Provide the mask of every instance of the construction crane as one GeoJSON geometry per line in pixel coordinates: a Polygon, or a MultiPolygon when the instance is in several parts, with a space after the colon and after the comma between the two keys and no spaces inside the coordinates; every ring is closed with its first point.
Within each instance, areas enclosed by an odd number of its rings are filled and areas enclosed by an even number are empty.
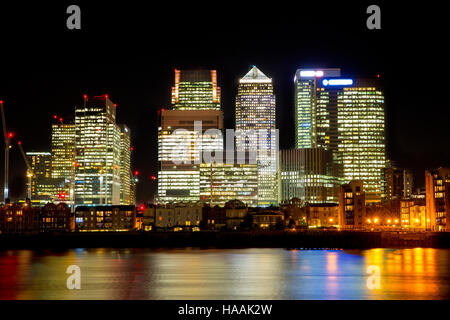
{"type": "Polygon", "coordinates": [[[15,135],[11,132],[7,132],[5,116],[4,111],[3,100],[0,100],[0,105],[2,120],[3,133],[4,137],[5,147],[5,151],[4,172],[4,197],[3,202],[6,203],[6,199],[8,199],[9,195],[8,181],[9,175],[9,150],[11,147],[11,138],[15,135]]]}
{"type": "Polygon", "coordinates": [[[32,179],[34,175],[34,173],[28,161],[25,153],[23,149],[21,141],[18,141],[18,145],[27,167],[28,186],[27,191],[27,198],[31,200],[32,181],[32,179]]]}

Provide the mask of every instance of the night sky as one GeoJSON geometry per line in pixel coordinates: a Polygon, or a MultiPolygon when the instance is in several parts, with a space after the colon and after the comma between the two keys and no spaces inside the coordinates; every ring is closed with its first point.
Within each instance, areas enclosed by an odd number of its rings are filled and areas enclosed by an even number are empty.
{"type": "MultiPolygon", "coordinates": [[[[374,77],[379,73],[384,81],[386,101],[387,156],[401,165],[413,169],[418,187],[423,185],[425,168],[450,165],[450,135],[448,115],[449,100],[447,92],[449,73],[448,27],[446,11],[437,7],[414,6],[412,2],[396,7],[383,2],[330,3],[319,1],[314,5],[306,5],[306,1],[269,3],[265,2],[186,2],[182,5],[170,1],[161,7],[128,2],[98,4],[94,6],[87,1],[59,2],[52,5],[40,2],[23,2],[13,5],[0,4],[1,47],[0,52],[0,99],[4,100],[8,127],[22,140],[25,151],[50,151],[52,115],[57,114],[67,119],[73,119],[75,105],[82,102],[83,94],[95,95],[108,93],[112,101],[118,104],[118,123],[125,123],[131,128],[134,151],[132,160],[133,168],[140,171],[137,198],[139,202],[151,200],[157,184],[148,177],[157,173],[157,109],[170,107],[170,92],[174,79],[174,69],[204,68],[218,70],[218,83],[222,88],[222,107],[225,112],[225,128],[234,128],[234,99],[239,78],[254,64],[274,81],[277,106],[277,121],[280,132],[281,149],[294,147],[294,97],[293,76],[298,67],[340,67],[344,76],[374,77]],[[82,31],[66,29],[66,7],[72,4],[81,5],[82,31]],[[381,8],[381,30],[367,30],[366,25],[366,7],[377,3],[381,8]]],[[[13,200],[25,196],[25,165],[18,148],[11,150],[10,195],[13,200]]],[[[0,177],[3,182],[3,152],[0,177]]]]}

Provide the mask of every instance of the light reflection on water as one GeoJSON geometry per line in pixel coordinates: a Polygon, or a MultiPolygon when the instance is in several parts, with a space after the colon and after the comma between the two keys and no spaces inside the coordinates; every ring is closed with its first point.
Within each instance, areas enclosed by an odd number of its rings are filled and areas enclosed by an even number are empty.
{"type": "Polygon", "coordinates": [[[0,299],[450,299],[450,250],[425,248],[405,249],[333,250],[238,249],[187,249],[78,249],[61,252],[20,250],[0,252],[0,299]],[[81,268],[81,290],[67,290],[66,285],[66,267],[74,264],[81,268]],[[381,273],[381,289],[369,290],[366,285],[368,276],[366,270],[369,265],[379,266],[381,273]]]}

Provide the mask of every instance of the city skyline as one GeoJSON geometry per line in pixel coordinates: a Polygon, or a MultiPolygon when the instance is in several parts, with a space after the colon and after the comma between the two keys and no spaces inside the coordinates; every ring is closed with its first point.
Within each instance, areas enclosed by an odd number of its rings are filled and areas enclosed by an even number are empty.
{"type": "MultiPolygon", "coordinates": [[[[70,118],[63,118],[56,114],[52,115],[52,120],[49,121],[49,125],[54,129],[58,124],[63,125],[63,121],[69,120],[69,123],[66,124],[70,125],[70,122],[74,122],[74,119],[69,117],[70,118]]],[[[139,190],[139,187],[138,190],[138,194],[140,193],[142,198],[136,200],[139,202],[151,202],[157,194],[150,194],[146,193],[148,192],[147,190],[143,197],[142,195],[143,191],[139,190]]],[[[177,107],[173,99],[174,99],[174,92],[176,91],[176,87],[172,87],[172,100],[171,100],[174,107],[172,108],[175,110],[183,110],[183,108],[177,107]]],[[[217,83],[221,84],[220,83],[220,74],[218,77],[216,71],[214,71],[213,80],[214,78],[214,86],[217,86],[217,83]]],[[[147,180],[151,180],[151,177],[157,175],[157,171],[155,172],[150,172],[150,176],[143,179],[145,179],[150,178],[147,180]]],[[[27,153],[35,151],[40,152],[45,152],[46,148],[40,148],[43,150],[31,150],[31,151],[27,149],[27,153]]],[[[299,70],[303,70],[300,67],[295,73],[294,82],[296,82],[299,70]]],[[[298,120],[294,119],[291,120],[292,127],[295,127],[298,120]]],[[[218,98],[216,99],[220,99],[220,85],[219,85],[216,93],[218,98]]],[[[144,168],[139,168],[139,171],[139,172],[146,171],[148,172],[148,168],[142,167],[144,168]]],[[[252,69],[247,73],[251,74],[249,73],[256,68],[254,65],[249,67],[249,69],[252,69]]],[[[162,109],[156,111],[157,113],[162,112],[168,112],[164,110],[166,108],[160,108],[162,109]]],[[[175,71],[175,81],[177,78],[177,72],[179,75],[179,73],[178,69],[174,69],[175,71]]],[[[284,132],[288,130],[286,128],[282,128],[285,130],[281,130],[281,134],[286,133],[284,132]]],[[[318,70],[328,70],[325,68],[315,68],[318,70]]],[[[133,167],[133,162],[132,160],[131,166],[136,169],[138,169],[134,165],[133,167]]],[[[287,149],[291,149],[295,146],[292,146],[292,142],[289,144],[293,147],[289,148],[285,148],[287,149]]],[[[339,74],[332,74],[330,75],[338,76],[340,75],[340,71],[339,74]]],[[[228,116],[227,113],[223,113],[225,118],[228,116]]],[[[376,77],[380,79],[380,74],[377,74],[376,77]]],[[[298,100],[294,99],[294,106],[298,100]]],[[[212,110],[217,110],[217,108],[213,106],[212,110]]],[[[324,145],[323,141],[322,144],[318,143],[317,145],[324,145]]],[[[134,149],[133,145],[129,147],[133,149],[134,151],[134,149]]],[[[239,75],[236,75],[237,80],[239,77],[239,75]]],[[[115,104],[115,109],[118,105],[119,104],[115,104]]],[[[223,129],[229,129],[229,127],[227,127],[223,129]]],[[[87,96],[84,93],[83,97],[87,96]]],[[[297,137],[297,136],[294,132],[294,136],[297,137]]],[[[312,70],[307,68],[305,70],[312,70]]],[[[331,69],[334,70],[340,70],[338,69],[331,69]]],[[[184,110],[189,110],[189,108],[188,108],[184,110]]],[[[203,70],[201,69],[196,69],[199,70],[203,70]]],[[[130,137],[133,139],[133,136],[130,137]]],[[[152,167],[153,165],[148,166],[152,167]]],[[[275,82],[275,86],[276,88],[276,84],[275,82]]],[[[420,178],[416,180],[420,180],[420,178]]],[[[24,198],[24,196],[21,197],[24,198]]],[[[323,100],[322,103],[323,105],[323,100]]],[[[286,141],[285,144],[286,146],[286,141]]],[[[152,189],[154,188],[149,188],[152,189]]]]}

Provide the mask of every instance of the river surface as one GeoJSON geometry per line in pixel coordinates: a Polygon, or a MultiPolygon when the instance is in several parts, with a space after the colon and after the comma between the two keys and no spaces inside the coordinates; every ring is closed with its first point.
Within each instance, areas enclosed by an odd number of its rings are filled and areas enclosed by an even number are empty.
{"type": "Polygon", "coordinates": [[[255,248],[249,249],[111,249],[76,249],[59,252],[20,250],[0,251],[0,299],[203,299],[380,299],[450,299],[450,250],[422,248],[408,249],[328,250],[295,250],[255,248]],[[66,269],[72,264],[80,268],[80,289],[68,290],[66,269]],[[381,277],[376,278],[377,269],[381,277]],[[369,274],[368,269],[375,273],[369,274]]]}

